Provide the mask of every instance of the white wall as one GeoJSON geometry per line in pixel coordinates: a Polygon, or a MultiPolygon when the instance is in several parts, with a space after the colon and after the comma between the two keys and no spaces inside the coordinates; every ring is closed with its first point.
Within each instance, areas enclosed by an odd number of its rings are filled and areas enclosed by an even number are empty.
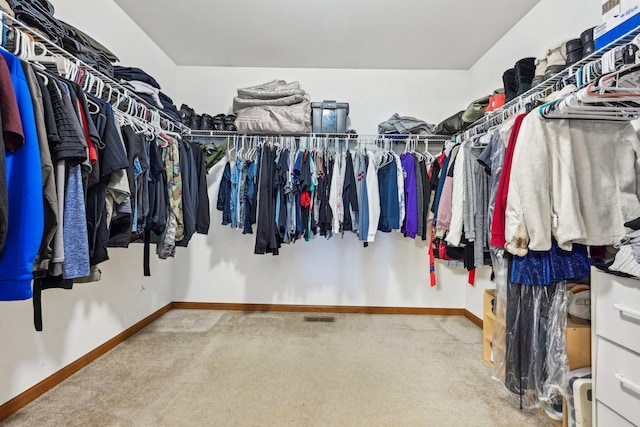
{"type": "MultiPolygon", "coordinates": [[[[318,240],[304,246],[284,247],[279,259],[252,256],[253,238],[219,226],[220,218],[216,212],[214,234],[207,239],[197,239],[198,250],[190,251],[188,263],[178,262],[175,277],[188,277],[187,286],[176,289],[175,300],[313,304],[465,307],[478,317],[482,317],[482,291],[492,286],[489,268],[478,270],[475,287],[467,285],[465,272],[438,264],[439,286],[435,289],[423,288],[428,280],[428,266],[426,248],[396,236],[383,236],[383,241],[365,250],[349,240],[323,242],[318,240]],[[328,260],[322,265],[335,266],[333,270],[323,271],[308,282],[294,278],[304,274],[306,264],[319,259],[328,260]],[[221,240],[225,243],[221,246],[215,243],[221,240]],[[206,269],[201,265],[206,258],[206,269]]],[[[350,102],[352,127],[362,133],[375,133],[377,124],[395,112],[416,116],[435,123],[464,108],[470,100],[480,97],[502,86],[501,74],[523,56],[540,56],[547,47],[561,40],[578,37],[583,30],[599,23],[600,3],[596,0],[542,0],[468,71],[408,71],[330,70],[200,67],[178,67],[178,93],[197,110],[213,113],[229,112],[235,88],[253,85],[274,79],[299,80],[314,100],[333,99],[350,102]]],[[[216,196],[218,179],[217,175],[210,177],[211,195],[216,196]]]]}
{"type": "MultiPolygon", "coordinates": [[[[466,271],[439,265],[437,271],[439,283],[434,289],[429,286],[429,270],[428,247],[424,242],[407,239],[396,233],[390,234],[378,233],[377,241],[365,249],[351,232],[328,240],[319,237],[309,242],[298,242],[290,246],[284,245],[278,257],[253,255],[254,237],[221,225],[221,213],[213,210],[210,236],[195,236],[188,253],[176,263],[175,278],[181,285],[175,288],[174,299],[178,301],[196,301],[283,304],[462,308],[465,303],[466,271]]],[[[436,123],[462,107],[468,97],[467,73],[463,71],[410,71],[340,70],[195,67],[178,67],[178,93],[198,111],[214,113],[230,111],[236,88],[249,86],[280,78],[289,81],[298,80],[311,95],[313,100],[333,99],[349,102],[352,127],[363,133],[377,133],[377,124],[397,112],[418,117],[436,123]]],[[[210,197],[215,204],[222,165],[220,163],[209,175],[210,197]]]]}
{"type": "Polygon", "coordinates": [[[276,79],[300,82],[303,89],[309,93],[313,101],[336,100],[349,103],[351,127],[361,133],[377,133],[377,124],[386,120],[395,112],[402,115],[413,116],[435,124],[467,105],[468,75],[467,71],[421,71],[315,69],[237,68],[215,67],[178,67],[177,94],[199,112],[218,113],[230,113],[237,88],[252,86],[276,79]]]}
{"type": "Polygon", "coordinates": [[[113,0],[93,0],[89,1],[75,0],[51,0],[55,8],[55,16],[85,32],[114,53],[120,60],[119,65],[138,67],[146,71],[154,77],[162,87],[162,91],[171,97],[176,93],[176,74],[177,66],[135,23],[113,0]]]}
{"type": "MultiPolygon", "coordinates": [[[[32,301],[0,302],[0,404],[4,403],[92,350],[172,301],[171,291],[172,261],[161,261],[152,256],[151,270],[152,278],[142,278],[142,246],[137,244],[128,249],[110,249],[111,260],[101,265],[103,280],[97,283],[75,285],[73,290],[47,290],[43,292],[44,332],[36,332],[33,325],[32,301]]],[[[126,63],[140,66],[157,77],[170,94],[174,92],[176,67],[162,51],[110,0],[67,0],[55,2],[56,16],[86,31],[107,46],[126,63]]]]}
{"type": "Polygon", "coordinates": [[[601,23],[601,2],[597,0],[542,0],[526,15],[481,58],[470,68],[470,94],[473,99],[489,94],[497,88],[503,87],[502,75],[505,70],[512,68],[519,59],[526,57],[542,57],[547,48],[560,44],[561,41],[576,38],[585,30],[601,23]]]}

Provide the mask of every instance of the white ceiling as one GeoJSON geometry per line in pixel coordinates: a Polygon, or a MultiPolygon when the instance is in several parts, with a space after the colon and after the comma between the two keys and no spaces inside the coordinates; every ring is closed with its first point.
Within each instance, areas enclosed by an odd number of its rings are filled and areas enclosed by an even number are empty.
{"type": "Polygon", "coordinates": [[[498,40],[534,6],[539,0],[274,0],[113,0],[179,65],[302,68],[405,69],[468,69],[498,40]]]}

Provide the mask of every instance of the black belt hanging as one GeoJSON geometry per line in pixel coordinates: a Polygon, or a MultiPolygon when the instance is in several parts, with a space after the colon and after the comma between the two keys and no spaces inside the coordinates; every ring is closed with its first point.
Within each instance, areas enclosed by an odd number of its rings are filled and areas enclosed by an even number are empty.
{"type": "Polygon", "coordinates": [[[41,284],[41,279],[34,279],[33,294],[34,321],[34,324],[36,331],[43,331],[42,313],[41,292],[42,291],[41,284]]]}
{"type": "Polygon", "coordinates": [[[43,331],[42,303],[41,296],[43,290],[50,289],[65,289],[69,290],[73,288],[73,280],[65,279],[61,276],[48,276],[34,278],[33,294],[34,324],[36,331],[43,331]]]}
{"type": "Polygon", "coordinates": [[[144,240],[143,263],[143,273],[145,277],[151,276],[150,269],[150,235],[151,231],[147,228],[144,232],[144,240]]]}

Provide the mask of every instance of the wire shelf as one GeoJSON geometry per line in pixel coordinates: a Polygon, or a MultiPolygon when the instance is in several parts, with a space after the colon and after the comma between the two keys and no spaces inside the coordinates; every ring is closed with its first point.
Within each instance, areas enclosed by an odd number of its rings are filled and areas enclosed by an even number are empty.
{"type": "Polygon", "coordinates": [[[640,33],[640,25],[629,31],[629,32],[597,51],[584,58],[580,61],[572,65],[510,101],[500,108],[486,115],[475,122],[463,133],[468,136],[472,134],[476,134],[487,129],[487,125],[498,125],[504,120],[507,112],[513,112],[515,108],[528,100],[548,94],[551,91],[560,89],[570,83],[575,84],[579,87],[583,86],[578,82],[574,82],[573,80],[577,74],[584,66],[596,61],[601,60],[604,55],[614,49],[625,46],[633,41],[640,33]]]}
{"type": "Polygon", "coordinates": [[[134,99],[137,104],[141,104],[149,111],[153,111],[158,113],[162,119],[169,123],[183,134],[189,134],[191,130],[180,122],[169,116],[156,106],[153,106],[130,90],[125,87],[115,79],[99,71],[92,66],[82,61],[64,49],[54,43],[35,30],[29,27],[20,21],[1,11],[0,15],[3,25],[14,27],[21,31],[30,35],[36,41],[43,44],[49,52],[57,56],[64,58],[77,64],[86,72],[103,81],[107,89],[111,89],[113,93],[118,94],[124,99],[128,98],[134,99]]]}
{"type": "Polygon", "coordinates": [[[451,136],[433,135],[401,134],[388,135],[382,134],[364,134],[342,133],[317,133],[295,134],[248,134],[231,131],[199,130],[191,130],[190,136],[200,138],[248,137],[255,136],[266,137],[281,137],[304,138],[327,139],[383,139],[401,142],[408,139],[412,139],[422,141],[445,142],[451,139],[451,136]]]}

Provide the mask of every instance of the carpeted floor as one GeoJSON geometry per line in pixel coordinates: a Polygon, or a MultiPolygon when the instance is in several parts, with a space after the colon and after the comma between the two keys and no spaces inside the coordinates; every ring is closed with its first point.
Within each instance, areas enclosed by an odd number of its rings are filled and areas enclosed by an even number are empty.
{"type": "Polygon", "coordinates": [[[4,426],[386,426],[550,426],[542,414],[521,412],[508,400],[500,384],[490,378],[492,372],[481,359],[481,330],[463,317],[445,316],[335,315],[335,323],[305,323],[303,313],[253,313],[186,310],[173,310],[127,341],[42,396],[0,424],[4,426]]]}

